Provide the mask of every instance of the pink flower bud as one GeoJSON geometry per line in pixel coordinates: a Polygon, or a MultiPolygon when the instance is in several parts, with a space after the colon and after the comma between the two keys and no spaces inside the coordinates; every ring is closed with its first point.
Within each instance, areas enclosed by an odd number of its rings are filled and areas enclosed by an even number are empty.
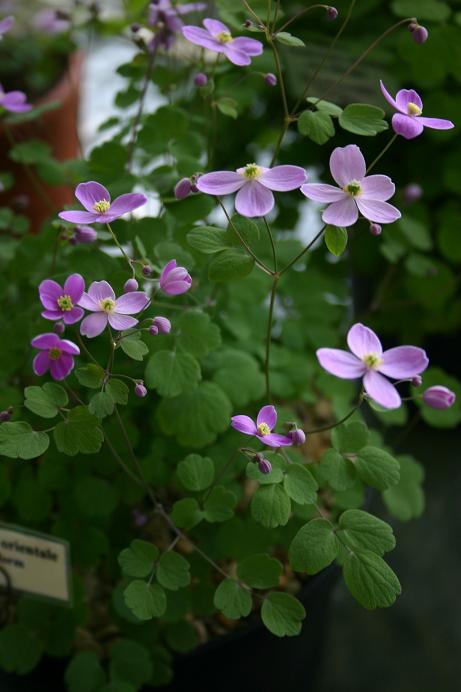
{"type": "Polygon", "coordinates": [[[94,229],[89,226],[77,225],[74,229],[74,234],[71,240],[72,244],[87,244],[95,242],[97,239],[97,233],[94,229]]]}
{"type": "Polygon", "coordinates": [[[12,410],[10,407],[9,409],[0,411],[0,422],[8,422],[11,418],[12,410]]]}
{"type": "Polygon", "coordinates": [[[146,276],[150,276],[152,272],[152,268],[148,265],[144,265],[141,270],[143,275],[146,276]]]}
{"type": "Polygon", "coordinates": [[[152,334],[162,333],[165,334],[169,333],[171,330],[171,324],[170,320],[162,316],[156,316],[153,320],[152,325],[149,331],[152,334]],[[156,331],[152,331],[154,328],[156,331]]]}
{"type": "Polygon", "coordinates": [[[143,381],[139,381],[136,385],[134,391],[136,396],[142,398],[146,396],[147,394],[147,390],[145,386],[143,381]]]}
{"type": "Polygon", "coordinates": [[[422,377],[419,375],[415,375],[411,380],[411,384],[416,387],[417,387],[421,386],[422,382],[422,377]]]}
{"type": "Polygon", "coordinates": [[[409,183],[403,190],[403,195],[405,202],[409,204],[416,201],[420,199],[423,193],[423,191],[420,185],[416,183],[409,183]]]}
{"type": "Polygon", "coordinates": [[[124,287],[124,291],[125,293],[129,292],[133,292],[138,290],[138,283],[136,279],[132,278],[130,278],[125,282],[124,287]]]}
{"type": "Polygon", "coordinates": [[[450,390],[446,387],[440,385],[436,385],[425,390],[422,397],[424,402],[432,408],[439,409],[445,409],[450,407],[455,403],[456,397],[455,393],[450,390]]]}
{"type": "Polygon", "coordinates": [[[369,230],[371,234],[375,236],[379,236],[382,232],[382,226],[376,223],[371,223],[369,227],[369,230]]]}
{"type": "Polygon", "coordinates": [[[178,267],[176,260],[171,260],[162,270],[159,281],[160,288],[166,295],[178,295],[186,292],[192,287],[192,278],[184,267],[178,267]]]}
{"type": "Polygon", "coordinates": [[[327,8],[327,13],[328,19],[333,20],[337,19],[338,15],[339,14],[337,9],[335,7],[331,6],[327,8]]]}
{"type": "Polygon", "coordinates": [[[306,436],[303,430],[298,428],[294,428],[296,429],[289,431],[289,435],[293,443],[293,445],[297,445],[298,446],[304,444],[306,440],[306,436]]]}
{"type": "Polygon", "coordinates": [[[59,321],[55,323],[53,327],[53,331],[57,334],[62,334],[65,330],[65,326],[63,322],[61,321],[59,321]]]}
{"type": "Polygon", "coordinates": [[[208,81],[208,77],[206,74],[202,73],[197,73],[194,77],[193,81],[194,81],[195,86],[199,87],[203,87],[207,85],[208,81]]]}
{"type": "Polygon", "coordinates": [[[278,82],[276,75],[272,73],[268,73],[264,76],[264,80],[267,85],[271,87],[275,87],[277,84],[277,80],[278,82]]]}
{"type": "Polygon", "coordinates": [[[266,459],[262,454],[258,453],[257,455],[256,453],[256,459],[258,466],[259,471],[264,474],[270,474],[272,470],[272,466],[269,460],[266,459]]]}
{"type": "Polygon", "coordinates": [[[179,200],[186,198],[191,192],[191,187],[192,187],[190,179],[185,177],[180,180],[176,185],[174,189],[175,198],[179,200]]]}
{"type": "Polygon", "coordinates": [[[417,44],[421,44],[425,42],[428,38],[429,33],[427,29],[427,28],[424,27],[420,25],[416,25],[416,26],[412,31],[412,35],[414,40],[417,44]]]}

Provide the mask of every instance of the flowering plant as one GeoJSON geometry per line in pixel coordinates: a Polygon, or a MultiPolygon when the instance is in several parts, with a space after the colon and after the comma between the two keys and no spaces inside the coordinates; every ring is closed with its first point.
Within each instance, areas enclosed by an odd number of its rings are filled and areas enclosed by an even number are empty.
{"type": "MultiPolygon", "coordinates": [[[[402,591],[398,578],[383,556],[396,546],[392,526],[368,511],[369,488],[381,494],[388,513],[405,521],[423,512],[422,466],[393,447],[388,425],[404,425],[411,409],[437,425],[455,425],[461,418],[457,381],[427,367],[431,356],[423,347],[424,329],[385,329],[393,313],[382,305],[384,288],[370,308],[353,317],[349,296],[360,255],[372,258],[384,246],[390,262],[393,235],[407,264],[427,267],[421,252],[415,259],[403,241],[407,203],[399,191],[413,181],[391,166],[387,151],[402,146],[420,113],[403,109],[400,91],[395,102],[400,114],[390,141],[377,136],[391,127],[379,105],[352,103],[346,91],[336,99],[336,88],[368,56],[369,48],[327,86],[316,81],[321,65],[306,85],[288,87],[293,53],[304,50],[304,40],[288,32],[320,10],[332,24],[319,24],[319,33],[333,31],[332,46],[348,25],[354,5],[343,17],[332,7],[317,4],[297,12],[287,3],[236,2],[219,1],[220,19],[210,18],[206,3],[183,4],[161,0],[140,11],[138,2],[126,2],[129,17],[108,21],[104,31],[117,29],[140,49],[131,61],[117,70],[128,82],[117,98],[119,108],[137,104],[133,118],[120,111],[100,128],[112,134],[82,161],[75,196],[85,209],[55,209],[41,234],[32,238],[15,231],[6,238],[3,268],[9,327],[16,335],[2,344],[3,411],[0,415],[1,496],[6,516],[69,540],[74,568],[74,602],[68,610],[21,596],[0,636],[0,664],[8,670],[26,674],[46,654],[72,657],[65,676],[70,691],[78,690],[81,679],[94,681],[93,689],[140,689],[144,684],[161,685],[171,681],[175,652],[184,653],[256,615],[275,637],[295,636],[310,623],[298,594],[304,583],[336,562],[353,597],[367,609],[390,606],[402,591]],[[150,113],[147,96],[152,81],[166,103],[150,113]],[[11,653],[22,638],[28,643],[23,657],[11,653]]],[[[427,29],[410,16],[383,31],[370,47],[402,32],[409,46],[424,52],[427,29]]],[[[382,103],[379,73],[369,84],[370,101],[382,103]]],[[[405,144],[410,159],[425,140],[426,133],[405,144]]],[[[443,103],[430,116],[447,116],[443,103]]],[[[42,163],[28,173],[40,176],[42,163]]]]}

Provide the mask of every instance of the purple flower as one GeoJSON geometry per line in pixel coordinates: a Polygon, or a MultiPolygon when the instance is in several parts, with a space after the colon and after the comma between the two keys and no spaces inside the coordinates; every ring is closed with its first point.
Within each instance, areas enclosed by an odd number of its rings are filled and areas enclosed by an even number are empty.
{"type": "Polygon", "coordinates": [[[137,208],[145,204],[148,201],[145,195],[137,193],[129,193],[118,196],[111,204],[111,198],[107,189],[98,182],[90,181],[91,182],[82,183],[77,186],[75,195],[79,202],[85,207],[86,211],[64,211],[59,213],[59,217],[66,221],[77,224],[108,223],[137,208]]]}
{"type": "Polygon", "coordinates": [[[409,25],[409,29],[412,34],[414,40],[417,44],[421,44],[425,42],[428,38],[429,34],[427,28],[412,21],[409,25]]]}
{"type": "Polygon", "coordinates": [[[380,224],[372,223],[371,223],[369,227],[369,230],[372,235],[377,236],[381,235],[382,231],[382,228],[380,224]]]}
{"type": "Polygon", "coordinates": [[[0,21],[0,38],[11,29],[13,25],[15,20],[13,16],[8,16],[1,20],[0,21]]]}
{"type": "Polygon", "coordinates": [[[32,109],[32,105],[28,103],[26,95],[21,91],[4,92],[1,83],[0,85],[0,110],[2,107],[6,110],[13,113],[17,113],[26,112],[32,109]]]}
{"type": "Polygon", "coordinates": [[[360,212],[368,221],[380,223],[391,223],[400,218],[401,214],[398,209],[385,201],[394,195],[395,186],[389,177],[384,175],[374,175],[366,176],[366,165],[365,160],[358,146],[354,145],[348,145],[344,148],[339,147],[334,150],[330,157],[330,172],[338,187],[325,184],[306,184],[301,187],[303,194],[310,199],[331,204],[323,211],[322,218],[325,223],[343,227],[352,226],[357,220],[360,212]]]}
{"type": "Polygon", "coordinates": [[[212,195],[220,196],[236,192],[235,208],[242,216],[251,217],[259,217],[267,214],[274,208],[274,197],[271,191],[289,191],[300,188],[305,181],[307,176],[303,168],[291,165],[282,165],[271,168],[259,166],[255,163],[251,163],[235,171],[217,171],[200,176],[197,182],[197,188],[202,192],[212,195]]]}
{"type": "Polygon", "coordinates": [[[178,267],[176,260],[173,259],[165,266],[160,275],[160,287],[163,292],[168,295],[177,295],[185,293],[191,288],[192,282],[192,278],[184,267],[178,267]]]}
{"type": "Polygon", "coordinates": [[[207,85],[208,83],[208,76],[204,73],[197,73],[194,77],[193,81],[194,81],[195,86],[199,87],[203,87],[207,85]]]}
{"type": "Polygon", "coordinates": [[[151,325],[149,329],[149,333],[154,336],[160,333],[165,335],[171,331],[171,323],[169,319],[165,317],[161,316],[156,316],[153,320],[151,325]]]}
{"type": "Polygon", "coordinates": [[[181,30],[183,26],[183,22],[181,16],[189,13],[206,9],[206,3],[188,3],[181,5],[172,5],[171,0],[158,0],[149,4],[148,13],[148,22],[151,26],[156,28],[157,32],[153,40],[153,47],[161,46],[167,50],[171,47],[175,40],[176,36],[181,30]]]}
{"type": "Polygon", "coordinates": [[[420,135],[423,131],[424,127],[440,130],[452,129],[455,125],[450,121],[445,119],[421,117],[423,107],[423,103],[418,93],[412,89],[402,89],[397,92],[395,100],[385,87],[382,81],[380,81],[381,90],[387,102],[398,112],[393,115],[392,120],[392,126],[395,133],[402,136],[406,139],[412,139],[420,135]]]}
{"type": "Polygon", "coordinates": [[[240,66],[245,66],[251,64],[251,57],[259,55],[263,52],[263,44],[259,41],[251,38],[243,37],[239,37],[233,38],[227,26],[218,20],[208,18],[202,21],[205,29],[194,26],[183,26],[182,32],[186,39],[195,44],[212,51],[223,54],[234,64],[240,66]]]}
{"type": "Polygon", "coordinates": [[[261,473],[266,475],[271,473],[272,471],[272,466],[269,460],[259,453],[258,452],[255,456],[255,460],[258,466],[258,469],[261,473]]]}
{"type": "Polygon", "coordinates": [[[322,367],[330,373],[343,379],[350,379],[363,378],[363,385],[369,397],[385,408],[391,409],[398,408],[401,404],[401,398],[393,384],[385,378],[389,377],[399,380],[412,378],[425,370],[429,362],[424,349],[412,346],[403,346],[392,348],[383,352],[380,340],[372,330],[361,324],[357,323],[351,327],[346,338],[349,348],[352,353],[338,349],[324,348],[317,350],[317,357],[322,367]]]}
{"type": "Polygon", "coordinates": [[[97,233],[94,229],[89,226],[81,225],[77,225],[74,229],[74,233],[70,241],[74,244],[87,244],[95,242],[97,239],[97,233]]]}
{"type": "Polygon", "coordinates": [[[125,293],[137,291],[138,287],[138,283],[136,279],[132,278],[129,278],[125,283],[123,287],[125,293]]]}
{"type": "Polygon", "coordinates": [[[62,33],[66,31],[70,28],[70,19],[63,16],[62,17],[60,12],[49,8],[45,8],[40,11],[34,16],[33,23],[36,28],[46,33],[53,35],[62,33]]]}
{"type": "Polygon", "coordinates": [[[249,417],[245,415],[238,415],[231,418],[231,426],[235,429],[244,434],[257,437],[262,443],[270,447],[291,446],[293,443],[291,437],[271,432],[277,423],[277,413],[275,407],[271,405],[265,405],[259,412],[257,418],[256,423],[249,417]]]}
{"type": "Polygon", "coordinates": [[[335,7],[331,6],[330,5],[327,9],[327,14],[329,19],[332,20],[336,20],[338,16],[338,11],[335,7]]]}
{"type": "Polygon", "coordinates": [[[268,73],[264,75],[264,80],[267,85],[271,87],[275,87],[276,86],[278,81],[276,75],[272,73],[268,73]]]}
{"type": "Polygon", "coordinates": [[[79,321],[83,316],[84,312],[82,308],[77,306],[82,296],[85,286],[83,277],[79,274],[72,274],[66,280],[62,289],[58,283],[53,280],[49,279],[42,281],[39,286],[39,294],[40,300],[45,309],[41,314],[45,319],[54,320],[63,320],[65,324],[73,324],[79,321]]]}
{"type": "Polygon", "coordinates": [[[451,407],[455,402],[456,398],[456,394],[445,386],[435,385],[425,390],[422,396],[423,401],[429,406],[436,409],[445,409],[451,407]]]}
{"type": "Polygon", "coordinates": [[[77,345],[68,340],[60,339],[58,335],[54,333],[46,333],[35,337],[31,342],[32,346],[40,350],[33,360],[33,370],[36,375],[41,376],[49,370],[53,379],[58,380],[62,380],[67,377],[74,367],[74,356],[79,355],[80,351],[77,345]]]}
{"type": "Polygon", "coordinates": [[[108,324],[116,330],[120,331],[132,328],[137,324],[138,320],[130,316],[139,312],[147,306],[149,300],[145,293],[138,291],[126,293],[117,299],[111,286],[105,281],[96,281],[89,286],[88,293],[84,292],[79,302],[80,306],[94,313],[85,317],[82,322],[80,328],[81,334],[91,338],[99,336],[108,324]]]}
{"type": "Polygon", "coordinates": [[[306,440],[306,436],[303,430],[298,428],[295,428],[289,432],[289,435],[292,441],[293,445],[299,446],[304,444],[306,440]]]}
{"type": "Polygon", "coordinates": [[[190,178],[185,177],[180,179],[175,186],[174,190],[175,198],[179,200],[186,198],[190,194],[192,190],[192,184],[190,178]]]}
{"type": "Polygon", "coordinates": [[[148,393],[143,381],[141,380],[136,383],[134,390],[136,396],[140,398],[144,398],[147,394],[148,393]]]}

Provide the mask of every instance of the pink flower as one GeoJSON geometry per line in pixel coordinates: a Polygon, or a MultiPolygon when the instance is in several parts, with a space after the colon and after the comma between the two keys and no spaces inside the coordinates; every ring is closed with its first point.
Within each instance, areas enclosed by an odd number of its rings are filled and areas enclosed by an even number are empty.
{"type": "Polygon", "coordinates": [[[250,65],[252,56],[260,55],[263,51],[263,44],[255,39],[244,37],[239,37],[233,38],[227,26],[221,22],[217,20],[206,18],[203,22],[205,29],[199,27],[187,25],[182,28],[182,32],[186,39],[195,44],[212,51],[223,54],[234,64],[240,66],[250,65]]]}
{"type": "Polygon", "coordinates": [[[235,208],[242,216],[251,217],[260,217],[269,213],[274,208],[274,197],[271,191],[289,191],[300,188],[305,181],[307,176],[303,168],[291,165],[282,165],[271,168],[259,166],[255,163],[251,163],[234,171],[219,171],[205,174],[199,177],[196,187],[202,192],[212,195],[219,196],[237,192],[235,203],[235,208]]]}
{"type": "Polygon", "coordinates": [[[66,221],[77,224],[108,223],[137,208],[143,205],[148,201],[145,195],[137,193],[129,193],[121,195],[111,203],[111,198],[107,189],[98,182],[91,181],[79,184],[76,189],[75,195],[79,202],[85,207],[86,211],[64,211],[59,213],[59,217],[66,221]]]}
{"type": "Polygon", "coordinates": [[[160,275],[160,287],[163,292],[168,295],[177,295],[185,293],[191,288],[192,282],[192,278],[184,267],[177,267],[177,262],[173,259],[165,266],[160,275]]]}
{"type": "Polygon", "coordinates": [[[244,434],[254,436],[264,444],[271,447],[290,446],[294,443],[290,437],[272,432],[277,422],[277,413],[275,407],[271,405],[266,405],[260,409],[257,417],[256,424],[249,416],[243,415],[238,415],[231,418],[231,426],[235,429],[244,434]]]}
{"type": "Polygon", "coordinates": [[[74,367],[74,356],[79,355],[80,351],[77,345],[70,341],[60,339],[58,335],[54,333],[47,333],[36,336],[31,342],[32,346],[40,350],[33,360],[33,370],[36,375],[41,376],[49,370],[53,379],[58,380],[62,380],[67,377],[74,367]]]}
{"type": "Polygon", "coordinates": [[[363,385],[369,397],[385,408],[391,409],[398,408],[401,404],[401,398],[394,385],[385,378],[389,377],[399,380],[412,378],[418,375],[426,369],[429,362],[424,349],[412,346],[402,346],[383,351],[380,340],[372,330],[358,322],[350,328],[347,337],[347,341],[349,348],[352,353],[338,349],[324,348],[317,350],[317,357],[322,367],[330,373],[342,379],[350,379],[363,378],[363,385]]]}
{"type": "Polygon", "coordinates": [[[150,301],[144,292],[137,291],[126,293],[117,299],[111,286],[105,281],[96,281],[90,285],[88,293],[84,292],[79,302],[80,306],[94,313],[83,318],[80,328],[81,334],[91,338],[99,336],[108,324],[116,330],[120,331],[132,328],[138,323],[137,319],[130,316],[143,310],[150,301]]]}
{"type": "Polygon", "coordinates": [[[382,81],[380,81],[381,90],[387,102],[398,112],[393,115],[392,120],[392,126],[395,133],[402,136],[407,139],[412,139],[420,135],[423,131],[424,127],[440,130],[452,129],[455,125],[450,121],[445,119],[421,117],[423,107],[423,103],[420,96],[415,90],[402,89],[397,92],[395,100],[385,87],[382,81]]]}
{"type": "Polygon", "coordinates": [[[384,175],[374,175],[366,176],[366,165],[365,160],[358,146],[354,145],[348,145],[342,148],[338,147],[332,153],[330,159],[330,171],[338,187],[326,184],[306,184],[301,187],[303,194],[311,200],[322,202],[329,204],[322,214],[322,218],[325,223],[341,227],[347,227],[352,225],[358,220],[359,212],[369,221],[379,223],[391,223],[400,218],[401,214],[398,209],[385,201],[394,195],[395,186],[389,177],[384,175]]]}
{"type": "Polygon", "coordinates": [[[72,274],[66,280],[63,288],[56,282],[50,279],[42,281],[39,286],[39,294],[40,300],[45,309],[41,314],[45,319],[54,320],[63,320],[65,324],[73,324],[79,321],[83,316],[84,312],[82,308],[77,306],[82,296],[85,287],[83,277],[79,274],[72,274]]]}

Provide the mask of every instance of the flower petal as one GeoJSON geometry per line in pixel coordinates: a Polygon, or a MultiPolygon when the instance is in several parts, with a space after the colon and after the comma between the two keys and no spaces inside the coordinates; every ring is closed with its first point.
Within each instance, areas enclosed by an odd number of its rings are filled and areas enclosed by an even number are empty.
{"type": "Polygon", "coordinates": [[[250,435],[254,435],[258,432],[255,424],[253,420],[249,416],[243,415],[238,415],[231,418],[231,426],[235,429],[244,434],[250,435]]]}
{"type": "Polygon", "coordinates": [[[83,278],[80,274],[76,273],[69,276],[66,280],[64,284],[64,293],[70,296],[74,304],[78,303],[78,302],[82,296],[85,287],[85,283],[83,278]]]}
{"type": "Polygon", "coordinates": [[[269,213],[274,208],[274,198],[271,191],[256,181],[248,181],[244,185],[237,194],[235,202],[235,208],[242,216],[249,217],[262,217],[269,213]]]}
{"type": "Polygon", "coordinates": [[[51,362],[47,351],[44,350],[40,352],[34,357],[32,366],[33,370],[36,375],[41,376],[47,371],[51,362]]]}
{"type": "Polygon", "coordinates": [[[59,348],[65,353],[73,355],[80,355],[80,350],[78,346],[71,341],[66,339],[61,339],[63,340],[60,340],[59,348]]]}
{"type": "Polygon", "coordinates": [[[177,260],[173,259],[166,264],[161,273],[160,278],[160,284],[162,284],[167,278],[170,273],[177,265],[177,260]]]}
{"type": "Polygon", "coordinates": [[[225,33],[229,34],[231,33],[228,27],[224,24],[221,21],[209,18],[205,18],[202,22],[206,29],[212,36],[216,36],[221,33],[225,33]]]}
{"type": "Polygon", "coordinates": [[[387,90],[382,80],[380,80],[380,87],[384,97],[386,100],[394,109],[399,110],[399,106],[398,106],[396,101],[387,90]]]}
{"type": "Polygon", "coordinates": [[[63,314],[61,310],[54,310],[48,309],[41,312],[41,316],[49,320],[59,320],[63,318],[63,314]]]}
{"type": "Polygon", "coordinates": [[[395,185],[389,177],[385,175],[371,175],[364,178],[361,182],[361,191],[360,199],[367,199],[385,201],[392,197],[395,192],[395,185]]]}
{"type": "Polygon", "coordinates": [[[392,126],[395,133],[402,136],[406,139],[412,139],[418,136],[422,133],[424,128],[420,117],[405,115],[396,112],[392,118],[392,126]]]}
{"type": "Polygon", "coordinates": [[[175,6],[175,11],[180,15],[189,13],[197,11],[201,11],[207,8],[207,3],[199,2],[194,3],[186,3],[181,5],[175,6]]]}
{"type": "Polygon", "coordinates": [[[82,205],[90,212],[94,212],[94,208],[93,205],[97,202],[104,200],[110,202],[111,198],[107,189],[99,183],[94,181],[91,181],[79,184],[75,191],[75,196],[82,205]]]}
{"type": "Polygon", "coordinates": [[[352,225],[358,220],[358,211],[356,203],[352,197],[346,196],[341,200],[330,204],[324,211],[322,215],[323,221],[327,224],[343,227],[347,227],[352,225]]]}
{"type": "Polygon", "coordinates": [[[31,340],[31,345],[35,348],[43,350],[47,350],[51,348],[59,346],[59,339],[58,335],[53,332],[39,335],[35,337],[31,340]]]}
{"type": "Polygon", "coordinates": [[[266,435],[256,435],[257,438],[264,444],[271,447],[291,446],[293,443],[291,438],[280,434],[274,433],[266,435]]]}
{"type": "Polygon", "coordinates": [[[86,316],[81,323],[80,328],[80,333],[85,336],[89,338],[93,338],[97,336],[103,332],[107,324],[108,318],[107,313],[103,312],[96,312],[86,316]]]}
{"type": "Polygon", "coordinates": [[[78,303],[79,306],[87,310],[94,312],[100,312],[100,307],[99,303],[89,296],[88,293],[84,292],[81,297],[78,303]]]}
{"type": "Polygon", "coordinates": [[[59,212],[58,216],[62,219],[71,223],[80,224],[89,224],[97,222],[98,215],[93,212],[73,210],[67,211],[59,212]]]}
{"type": "Polygon", "coordinates": [[[133,291],[135,292],[126,293],[116,300],[115,307],[115,312],[123,314],[136,314],[145,308],[149,302],[149,299],[145,293],[140,291],[133,291]]]}
{"type": "Polygon", "coordinates": [[[300,188],[305,182],[307,177],[304,169],[298,166],[288,165],[281,165],[267,170],[257,179],[260,183],[271,190],[278,191],[289,191],[300,188]]]}
{"type": "Polygon", "coordinates": [[[236,49],[245,53],[250,56],[257,56],[263,53],[263,44],[259,41],[255,39],[246,37],[236,37],[232,42],[232,47],[236,49]]]}
{"type": "Polygon", "coordinates": [[[346,197],[346,193],[340,188],[327,184],[303,184],[300,191],[308,198],[315,201],[329,203],[341,200],[346,197]]]}
{"type": "Polygon", "coordinates": [[[58,360],[50,360],[50,373],[53,378],[54,379],[59,381],[64,379],[67,377],[74,367],[74,360],[72,356],[68,354],[62,354],[58,360]]]}
{"type": "Polygon", "coordinates": [[[201,192],[213,195],[223,195],[235,192],[241,188],[246,182],[244,177],[233,171],[218,171],[201,175],[196,184],[197,187],[201,192]]]}
{"type": "Polygon", "coordinates": [[[330,167],[331,175],[339,186],[343,187],[352,180],[360,181],[365,177],[366,171],[366,163],[361,151],[357,145],[348,145],[344,147],[339,147],[334,150],[330,157],[330,167]]]}
{"type": "Polygon", "coordinates": [[[418,117],[419,123],[426,127],[433,129],[442,130],[452,129],[454,127],[454,123],[449,120],[436,118],[418,117]]]}
{"type": "Polygon", "coordinates": [[[352,354],[348,352],[339,349],[325,348],[321,348],[316,351],[317,357],[321,366],[330,373],[343,379],[355,379],[363,376],[366,371],[365,364],[352,354]]]}
{"type": "Polygon", "coordinates": [[[202,28],[191,25],[182,26],[182,33],[187,40],[197,45],[216,52],[222,53],[224,44],[220,44],[209,32],[202,28]]]}
{"type": "Polygon", "coordinates": [[[371,353],[381,356],[382,352],[382,346],[379,339],[373,330],[360,323],[355,323],[349,330],[347,337],[347,341],[349,348],[353,354],[359,358],[371,353]]]}
{"type": "Polygon", "coordinates": [[[108,213],[113,219],[134,210],[145,204],[148,200],[144,194],[136,193],[126,193],[128,194],[123,194],[116,198],[112,204],[108,213]]]}
{"type": "Polygon", "coordinates": [[[422,110],[423,106],[422,100],[419,95],[415,90],[411,89],[402,89],[397,92],[396,97],[396,102],[398,110],[405,114],[408,114],[408,104],[411,103],[415,105],[422,110]]]}
{"type": "Polygon", "coordinates": [[[80,307],[73,307],[69,312],[60,313],[60,316],[67,325],[76,323],[82,318],[84,314],[84,310],[80,307]]]}
{"type": "Polygon", "coordinates": [[[366,200],[360,197],[359,196],[356,200],[358,208],[364,217],[370,221],[381,223],[392,223],[401,217],[400,211],[395,207],[387,202],[376,200],[366,200]]]}
{"type": "Polygon", "coordinates": [[[116,330],[121,331],[132,328],[138,323],[137,319],[125,314],[121,314],[114,312],[108,314],[108,321],[111,326],[116,330]]]}
{"type": "Polygon", "coordinates": [[[364,376],[363,382],[365,390],[372,399],[385,408],[390,409],[400,408],[401,403],[401,398],[396,388],[387,379],[377,372],[370,369],[364,376]]]}
{"type": "Polygon", "coordinates": [[[260,409],[257,418],[256,425],[258,426],[263,423],[267,425],[271,430],[275,427],[277,420],[277,413],[275,407],[271,405],[266,405],[260,409]]]}
{"type": "Polygon", "coordinates": [[[385,351],[382,356],[383,363],[379,366],[378,370],[385,375],[397,379],[410,378],[420,374],[428,367],[429,360],[424,350],[418,347],[412,346],[399,346],[385,351]]]}
{"type": "MultiPolygon", "coordinates": [[[[99,304],[99,301],[109,298],[115,301],[115,294],[112,288],[108,282],[104,280],[100,281],[96,281],[91,284],[88,290],[88,294],[95,302],[99,304]]],[[[80,300],[80,304],[83,308],[82,302],[80,300]]]]}
{"type": "Polygon", "coordinates": [[[63,290],[59,284],[53,280],[48,279],[41,282],[38,287],[40,300],[44,307],[50,310],[57,310],[57,299],[63,294],[63,290]]]}

